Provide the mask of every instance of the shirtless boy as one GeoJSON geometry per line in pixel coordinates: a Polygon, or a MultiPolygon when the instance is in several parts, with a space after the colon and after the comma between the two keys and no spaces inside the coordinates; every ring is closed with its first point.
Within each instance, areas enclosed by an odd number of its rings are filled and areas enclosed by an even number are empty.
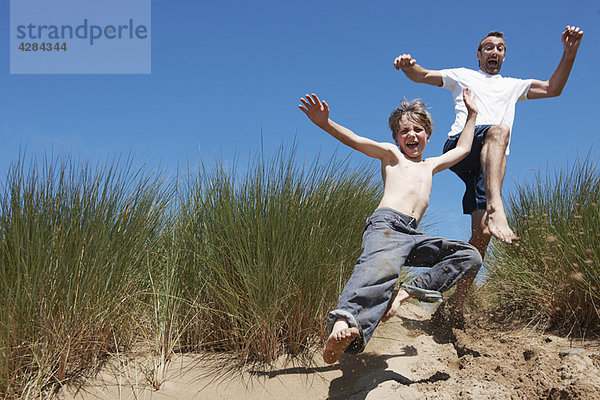
{"type": "Polygon", "coordinates": [[[423,152],[433,130],[433,122],[421,101],[405,102],[391,114],[389,122],[395,144],[377,142],[359,135],[329,119],[329,106],[314,94],[303,97],[299,107],[313,123],[343,143],[369,156],[380,160],[384,187],[383,198],[372,216],[367,219],[362,241],[362,252],[351,276],[339,297],[337,308],[328,314],[327,323],[329,334],[323,357],[326,363],[333,364],[344,352],[355,353],[362,352],[379,322],[389,319],[402,302],[412,297],[428,302],[442,301],[441,294],[465,276],[478,270],[482,262],[480,254],[472,245],[463,242],[425,235],[415,230],[429,203],[433,175],[452,166],[464,158],[470,151],[478,108],[468,89],[464,89],[463,96],[468,113],[464,130],[455,148],[440,156],[423,159],[423,152]],[[430,268],[409,283],[404,283],[392,300],[394,288],[403,265],[430,268]]]}

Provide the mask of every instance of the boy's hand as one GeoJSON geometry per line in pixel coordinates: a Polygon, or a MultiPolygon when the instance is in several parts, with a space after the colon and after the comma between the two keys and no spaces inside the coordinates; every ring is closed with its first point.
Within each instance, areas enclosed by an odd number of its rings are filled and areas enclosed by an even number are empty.
{"type": "Polygon", "coordinates": [[[464,88],[463,91],[463,100],[469,114],[477,114],[478,110],[475,99],[470,89],[468,88],[464,88]]]}
{"type": "Polygon", "coordinates": [[[394,66],[397,70],[409,68],[415,65],[416,64],[416,60],[412,58],[413,57],[409,54],[402,54],[402,55],[396,58],[394,62],[394,66]]]}
{"type": "Polygon", "coordinates": [[[300,98],[301,104],[297,106],[307,115],[310,120],[318,126],[321,127],[325,126],[329,119],[329,108],[326,102],[319,99],[315,93],[309,95],[305,95],[305,98],[300,98]]]}
{"type": "Polygon", "coordinates": [[[583,31],[579,27],[571,26],[566,26],[565,30],[562,34],[561,40],[564,48],[565,53],[569,53],[574,54],[576,53],[580,44],[583,35],[583,31]]]}

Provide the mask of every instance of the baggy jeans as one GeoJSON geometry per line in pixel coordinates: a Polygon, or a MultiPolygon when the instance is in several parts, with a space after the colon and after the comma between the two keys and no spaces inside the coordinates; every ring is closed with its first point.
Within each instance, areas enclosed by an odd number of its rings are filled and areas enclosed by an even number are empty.
{"type": "Polygon", "coordinates": [[[386,311],[403,265],[417,267],[430,267],[409,283],[402,285],[409,294],[422,301],[434,302],[443,300],[441,292],[446,291],[467,275],[476,274],[482,263],[482,259],[478,251],[469,243],[437,237],[430,237],[416,230],[417,224],[413,218],[389,208],[379,208],[367,220],[363,235],[361,255],[356,264],[352,274],[339,297],[337,308],[329,313],[327,319],[327,326],[330,333],[337,318],[344,317],[350,326],[358,328],[360,334],[345,350],[350,353],[359,353],[363,350],[386,311]]]}

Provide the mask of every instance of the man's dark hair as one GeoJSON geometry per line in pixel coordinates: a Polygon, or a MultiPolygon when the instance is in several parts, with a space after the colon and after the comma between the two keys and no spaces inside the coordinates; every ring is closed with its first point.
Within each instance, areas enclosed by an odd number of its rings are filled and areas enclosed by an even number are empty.
{"type": "MultiPolygon", "coordinates": [[[[483,42],[485,39],[492,36],[501,38],[502,39],[506,42],[503,32],[497,31],[492,31],[488,33],[479,43],[477,51],[481,51],[483,42]]],[[[505,44],[505,48],[506,50],[506,46],[505,44]]]]}

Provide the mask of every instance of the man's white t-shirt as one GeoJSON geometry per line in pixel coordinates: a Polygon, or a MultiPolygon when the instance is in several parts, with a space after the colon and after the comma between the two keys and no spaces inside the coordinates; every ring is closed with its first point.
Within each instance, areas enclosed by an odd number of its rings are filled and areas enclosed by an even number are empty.
{"type": "MultiPolygon", "coordinates": [[[[527,99],[527,94],[532,82],[531,78],[526,80],[513,78],[503,77],[499,74],[491,75],[480,70],[476,71],[465,68],[457,68],[440,70],[444,88],[451,90],[455,106],[456,118],[448,136],[452,136],[461,133],[466,122],[467,110],[462,97],[462,88],[470,88],[476,99],[476,103],[479,110],[475,125],[493,125],[504,124],[510,127],[512,134],[512,127],[514,119],[516,102],[527,99]]],[[[509,155],[509,146],[505,153],[509,155]]]]}

